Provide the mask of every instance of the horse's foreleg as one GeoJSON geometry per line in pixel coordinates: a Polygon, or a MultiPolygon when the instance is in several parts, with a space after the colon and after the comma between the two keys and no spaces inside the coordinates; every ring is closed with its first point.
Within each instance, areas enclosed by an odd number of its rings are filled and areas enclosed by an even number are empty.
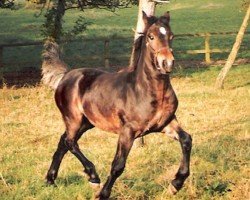
{"type": "Polygon", "coordinates": [[[108,199],[111,193],[111,190],[117,178],[121,175],[124,170],[127,158],[134,141],[133,133],[130,128],[126,128],[126,130],[121,133],[120,133],[118,142],[117,149],[114,159],[112,163],[110,175],[107,180],[102,189],[96,196],[97,199],[102,199],[100,200],[107,199],[108,199]]]}
{"type": "Polygon", "coordinates": [[[177,118],[174,118],[167,127],[166,127],[162,130],[168,135],[179,141],[181,146],[183,156],[178,171],[175,176],[175,177],[171,182],[169,189],[170,193],[174,194],[179,190],[180,190],[184,183],[184,182],[189,175],[190,173],[190,157],[192,145],[192,140],[191,136],[182,129],[179,125],[176,119],[177,118]]]}

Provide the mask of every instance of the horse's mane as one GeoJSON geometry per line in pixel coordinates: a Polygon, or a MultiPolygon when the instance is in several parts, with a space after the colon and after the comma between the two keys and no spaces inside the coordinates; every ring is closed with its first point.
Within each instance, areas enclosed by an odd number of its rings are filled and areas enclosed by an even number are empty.
{"type": "Polygon", "coordinates": [[[130,57],[130,61],[129,68],[128,66],[129,71],[134,71],[136,69],[139,59],[141,52],[142,44],[144,36],[144,34],[141,34],[135,41],[133,45],[132,54],[131,59],[130,57]]]}
{"type": "Polygon", "coordinates": [[[139,60],[140,55],[141,53],[143,40],[146,33],[149,27],[153,24],[158,20],[158,18],[154,16],[150,16],[148,20],[148,24],[147,24],[145,29],[144,32],[140,33],[138,33],[139,35],[139,37],[135,40],[133,45],[132,54],[130,59],[130,63],[128,67],[121,70],[119,72],[127,71],[128,72],[134,71],[137,67],[139,60]]]}
{"type": "Polygon", "coordinates": [[[118,71],[121,72],[125,72],[123,71],[130,72],[131,72],[135,70],[138,64],[139,59],[141,52],[142,44],[144,36],[144,34],[141,34],[134,42],[132,50],[131,59],[130,57],[130,62],[129,66],[118,71]]]}
{"type": "Polygon", "coordinates": [[[140,55],[141,53],[143,40],[146,33],[150,26],[155,23],[158,19],[158,18],[154,16],[150,16],[148,19],[148,25],[147,23],[145,29],[143,33],[137,33],[141,35],[135,40],[132,51],[132,55],[130,60],[130,64],[128,68],[129,71],[134,71],[137,67],[139,60],[140,55]]]}

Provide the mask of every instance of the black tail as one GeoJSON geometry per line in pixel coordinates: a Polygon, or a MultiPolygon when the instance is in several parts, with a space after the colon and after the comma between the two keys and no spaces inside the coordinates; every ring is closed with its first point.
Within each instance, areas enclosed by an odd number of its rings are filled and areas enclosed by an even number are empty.
{"type": "Polygon", "coordinates": [[[42,83],[49,86],[55,90],[58,86],[59,83],[68,70],[67,65],[61,60],[60,59],[60,50],[58,44],[52,40],[49,40],[49,39],[45,42],[44,47],[43,57],[42,70],[42,83]]]}

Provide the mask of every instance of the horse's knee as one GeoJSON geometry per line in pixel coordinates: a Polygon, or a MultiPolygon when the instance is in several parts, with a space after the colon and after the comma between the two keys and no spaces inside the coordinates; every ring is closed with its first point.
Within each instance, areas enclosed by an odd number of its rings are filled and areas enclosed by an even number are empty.
{"type": "Polygon", "coordinates": [[[183,136],[181,137],[180,138],[180,142],[181,142],[183,147],[186,151],[190,151],[192,147],[192,139],[191,135],[185,132],[183,132],[183,136]]]}
{"type": "Polygon", "coordinates": [[[123,172],[125,168],[125,162],[119,162],[115,164],[112,168],[111,173],[112,175],[117,177],[121,175],[123,172]]]}
{"type": "Polygon", "coordinates": [[[189,150],[191,150],[192,146],[192,139],[191,135],[187,134],[187,136],[185,142],[186,148],[189,150]]]}
{"type": "Polygon", "coordinates": [[[64,140],[65,147],[66,146],[71,153],[75,154],[76,153],[76,149],[77,145],[74,141],[74,140],[66,138],[64,140]]]}

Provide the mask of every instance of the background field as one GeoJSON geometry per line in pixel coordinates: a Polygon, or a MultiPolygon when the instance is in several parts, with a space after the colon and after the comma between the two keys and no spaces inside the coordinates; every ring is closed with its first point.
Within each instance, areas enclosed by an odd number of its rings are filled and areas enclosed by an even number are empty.
{"type": "MultiPolygon", "coordinates": [[[[178,70],[173,75],[172,82],[179,98],[179,107],[177,115],[181,124],[193,137],[193,147],[191,163],[191,174],[181,191],[174,197],[169,196],[167,192],[168,183],[173,177],[178,167],[181,154],[179,143],[161,134],[152,134],[146,137],[146,146],[142,148],[133,148],[129,157],[126,169],[115,185],[112,194],[113,199],[160,199],[207,199],[227,199],[244,200],[249,199],[250,169],[250,143],[249,102],[250,94],[249,81],[250,65],[234,67],[228,77],[223,91],[216,91],[213,87],[219,68],[178,70]]],[[[1,136],[0,145],[0,189],[1,199],[47,199],[91,199],[93,192],[82,172],[81,164],[73,155],[67,154],[62,164],[57,181],[57,187],[45,187],[44,178],[61,133],[64,131],[64,126],[53,99],[53,92],[42,86],[34,87],[17,89],[13,88],[3,88],[0,92],[0,132],[1,136]]],[[[107,177],[116,147],[117,136],[111,133],[107,133],[94,128],[86,133],[79,142],[82,150],[95,164],[103,182],[107,177]]]]}
{"type": "MultiPolygon", "coordinates": [[[[87,31],[82,34],[82,38],[75,42],[71,42],[63,45],[64,53],[64,58],[71,67],[78,67],[82,66],[95,67],[102,67],[104,64],[103,59],[85,59],[84,56],[103,55],[103,41],[89,42],[85,41],[85,38],[91,38],[123,36],[128,38],[125,40],[113,40],[110,44],[110,54],[129,55],[131,51],[133,33],[132,29],[136,26],[137,11],[137,7],[131,8],[118,10],[114,13],[104,10],[99,10],[93,9],[82,12],[76,11],[67,12],[65,19],[65,30],[70,30],[74,24],[74,22],[80,14],[85,17],[87,21],[92,22],[87,31]]],[[[171,10],[171,25],[172,29],[175,34],[214,32],[237,32],[242,22],[244,13],[241,9],[241,0],[221,0],[223,1],[211,0],[198,1],[192,0],[181,0],[183,1],[172,0],[170,4],[158,5],[156,10],[158,15],[163,14],[166,10],[171,10]]],[[[33,41],[39,41],[43,39],[40,33],[41,25],[44,20],[43,14],[39,17],[33,17],[41,11],[34,9],[22,9],[12,11],[0,10],[0,44],[33,41]]],[[[4,62],[6,67],[3,68],[3,72],[8,72],[28,70],[39,70],[41,63],[40,58],[42,46],[36,46],[32,47],[24,47],[6,48],[4,51],[4,62]]],[[[202,49],[204,46],[204,38],[176,38],[173,44],[175,52],[182,50],[195,49],[202,49]]],[[[231,49],[236,36],[211,36],[211,48],[231,49]]],[[[250,35],[246,35],[239,53],[238,58],[250,58],[249,45],[250,35]]],[[[190,55],[175,53],[176,60],[185,59],[195,59],[202,60],[205,55],[190,55]]],[[[128,65],[128,58],[111,59],[111,66],[124,66],[128,65]]],[[[213,54],[211,59],[226,59],[227,53],[221,54],[213,54]]]]}

